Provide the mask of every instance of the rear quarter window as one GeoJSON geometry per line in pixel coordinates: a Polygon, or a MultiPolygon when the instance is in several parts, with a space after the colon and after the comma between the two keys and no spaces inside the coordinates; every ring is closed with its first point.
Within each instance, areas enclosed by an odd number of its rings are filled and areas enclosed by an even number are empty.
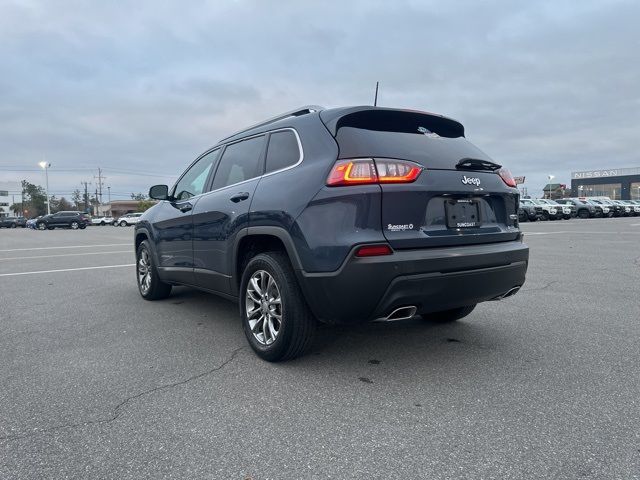
{"type": "Polygon", "coordinates": [[[266,173],[277,171],[294,165],[300,160],[302,153],[300,150],[296,135],[292,130],[285,130],[271,133],[269,141],[266,159],[266,173]]]}

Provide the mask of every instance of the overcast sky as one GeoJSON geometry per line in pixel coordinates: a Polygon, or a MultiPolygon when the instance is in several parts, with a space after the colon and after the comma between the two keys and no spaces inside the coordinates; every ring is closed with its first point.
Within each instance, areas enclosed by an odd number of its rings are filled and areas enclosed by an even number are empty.
{"type": "Polygon", "coordinates": [[[378,105],[428,110],[451,116],[464,123],[468,138],[516,175],[526,175],[529,194],[540,195],[548,173],[569,184],[571,170],[640,166],[640,1],[391,1],[385,2],[361,1],[233,1],[63,1],[3,0],[0,6],[0,180],[27,180],[44,184],[42,172],[36,164],[44,158],[50,162],[50,192],[67,195],[84,180],[94,182],[89,188],[95,191],[97,167],[103,168],[114,199],[147,189],[152,183],[172,183],[194,157],[230,132],[305,103],[332,106],[371,104],[376,79],[381,83],[378,105]]]}

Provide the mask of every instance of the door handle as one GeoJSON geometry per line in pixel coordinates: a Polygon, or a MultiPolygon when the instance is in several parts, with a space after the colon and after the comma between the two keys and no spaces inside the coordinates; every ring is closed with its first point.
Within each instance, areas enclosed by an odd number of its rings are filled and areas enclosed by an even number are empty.
{"type": "Polygon", "coordinates": [[[187,202],[187,203],[181,205],[177,208],[183,213],[184,213],[188,212],[192,210],[193,206],[192,204],[187,202]]]}
{"type": "Polygon", "coordinates": [[[239,192],[230,198],[231,201],[235,203],[237,203],[241,201],[243,201],[249,198],[249,193],[247,192],[239,192]]]}

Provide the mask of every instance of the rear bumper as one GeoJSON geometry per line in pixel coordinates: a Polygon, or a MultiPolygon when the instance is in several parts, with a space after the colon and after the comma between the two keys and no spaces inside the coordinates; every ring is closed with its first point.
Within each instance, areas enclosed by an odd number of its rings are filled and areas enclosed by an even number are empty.
{"type": "Polygon", "coordinates": [[[528,264],[529,250],[526,245],[518,241],[477,245],[396,251],[392,255],[379,257],[357,258],[351,253],[339,270],[328,273],[313,273],[299,272],[300,282],[309,306],[318,319],[330,323],[355,323],[384,317],[398,307],[411,305],[416,306],[418,315],[487,301],[502,295],[511,289],[523,285],[528,264]]]}

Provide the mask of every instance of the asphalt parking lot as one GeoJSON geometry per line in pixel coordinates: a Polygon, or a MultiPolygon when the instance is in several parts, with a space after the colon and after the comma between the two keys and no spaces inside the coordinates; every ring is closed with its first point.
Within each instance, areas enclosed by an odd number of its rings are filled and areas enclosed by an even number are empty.
{"type": "Polygon", "coordinates": [[[532,253],[527,282],[519,294],[504,301],[483,304],[469,317],[453,325],[435,325],[416,318],[408,321],[322,329],[318,342],[307,357],[281,364],[264,363],[250,351],[241,330],[236,306],[215,296],[179,288],[166,301],[144,302],[136,291],[131,228],[91,227],[83,231],[0,230],[0,479],[65,478],[138,479],[142,478],[299,479],[313,478],[544,479],[632,479],[640,477],[640,218],[560,221],[522,224],[532,253]]]}

